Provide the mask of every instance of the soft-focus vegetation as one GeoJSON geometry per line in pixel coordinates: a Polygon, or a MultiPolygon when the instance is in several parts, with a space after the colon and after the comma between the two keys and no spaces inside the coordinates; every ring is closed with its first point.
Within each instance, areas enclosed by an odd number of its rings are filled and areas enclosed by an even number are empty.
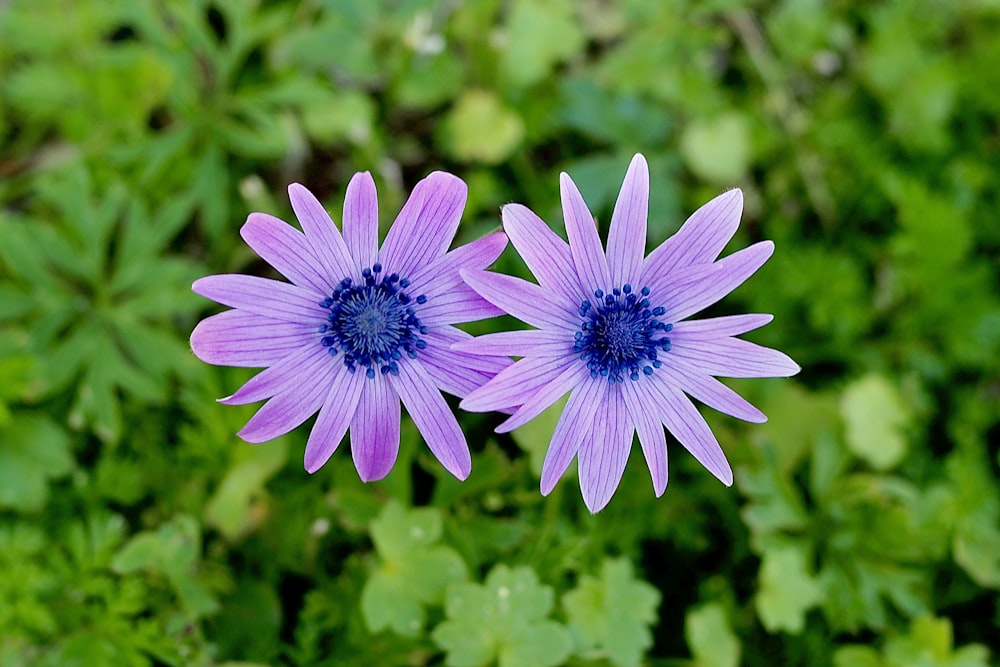
{"type": "MultiPolygon", "coordinates": [[[[0,664],[6,666],[413,665],[476,666],[782,665],[976,667],[999,660],[1000,636],[1000,6],[994,1],[483,0],[305,0],[12,0],[0,3],[0,664]],[[568,171],[605,225],[628,160],[643,151],[651,165],[650,249],[677,229],[687,213],[727,187],[743,187],[748,205],[734,248],[767,237],[778,245],[771,263],[712,312],[773,312],[776,321],[750,338],[790,353],[804,368],[794,380],[730,381],[771,417],[762,427],[705,412],[735,466],[737,483],[726,489],[673,443],[670,487],[657,500],[637,450],[608,510],[588,515],[571,473],[548,499],[538,494],[538,470],[556,413],[505,437],[492,434],[497,416],[461,414],[475,457],[471,479],[460,484],[443,471],[405,420],[399,463],[386,481],[361,484],[346,447],[313,477],[302,470],[305,427],[270,444],[249,446],[233,435],[254,409],[218,406],[251,372],[203,366],[186,349],[189,331],[214,306],[189,292],[192,279],[212,272],[269,272],[237,235],[247,213],[258,209],[292,220],[284,188],[294,180],[313,188],[337,217],[352,172],[373,171],[386,226],[416,180],[435,168],[458,173],[471,187],[461,242],[497,228],[499,205],[517,200],[558,224],[558,172],[568,171]]],[[[500,268],[525,271],[509,250],[500,268]]]]}

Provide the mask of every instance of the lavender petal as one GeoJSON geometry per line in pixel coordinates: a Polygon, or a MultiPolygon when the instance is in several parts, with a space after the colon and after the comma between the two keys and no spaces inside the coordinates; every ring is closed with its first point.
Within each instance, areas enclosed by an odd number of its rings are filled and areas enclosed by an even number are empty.
{"type": "Polygon", "coordinates": [[[192,286],[193,291],[223,305],[282,321],[298,324],[305,322],[315,322],[317,327],[326,320],[328,311],[320,306],[315,296],[312,292],[288,283],[253,276],[238,274],[222,274],[209,276],[196,280],[192,286]]]}
{"type": "Polygon", "coordinates": [[[541,495],[548,495],[562,476],[585,439],[589,434],[595,420],[598,416],[594,409],[606,382],[584,382],[572,391],[555,429],[543,463],[540,484],[541,495]]]}
{"type": "Polygon", "coordinates": [[[560,176],[562,208],[573,262],[580,280],[583,293],[588,294],[599,288],[607,289],[610,285],[610,273],[595,221],[578,189],[568,174],[562,172],[560,176]]]}
{"type": "Polygon", "coordinates": [[[572,355],[572,339],[564,332],[556,332],[538,329],[531,330],[517,330],[486,334],[453,344],[452,350],[475,355],[529,357],[555,357],[572,355]]]}
{"type": "Polygon", "coordinates": [[[642,284],[648,284],[654,276],[666,274],[679,268],[693,264],[713,262],[736,232],[741,216],[743,204],[742,192],[737,188],[717,196],[694,212],[676,233],[655,249],[645,260],[642,271],[642,284]]]}
{"type": "Polygon", "coordinates": [[[240,231],[242,238],[259,256],[283,275],[297,285],[318,295],[325,295],[333,286],[332,281],[317,269],[320,265],[305,235],[279,219],[263,213],[251,213],[240,231]]]}
{"type": "Polygon", "coordinates": [[[579,280],[575,275],[575,271],[569,268],[574,264],[569,245],[550,229],[548,225],[530,210],[520,204],[508,204],[503,207],[501,215],[504,228],[512,243],[540,285],[546,290],[554,292],[559,295],[559,299],[571,303],[579,303],[591,293],[582,291],[579,280]]]}
{"type": "Polygon", "coordinates": [[[558,377],[571,365],[585,368],[582,364],[576,363],[577,359],[549,359],[524,358],[502,371],[487,384],[472,392],[460,403],[461,409],[472,412],[488,412],[499,408],[519,406],[531,399],[534,393],[558,377]]]}
{"type": "Polygon", "coordinates": [[[621,187],[611,220],[607,246],[607,259],[611,275],[611,286],[620,286],[630,283],[637,286],[639,280],[644,257],[648,209],[649,185],[649,175],[648,166],[645,159],[641,154],[636,154],[632,160],[621,187]]]}
{"type": "Polygon", "coordinates": [[[736,378],[788,377],[798,373],[801,369],[793,360],[780,351],[765,347],[738,338],[725,338],[714,340],[698,340],[690,341],[681,336],[671,337],[672,348],[670,354],[676,356],[709,375],[736,378]]]}
{"type": "Polygon", "coordinates": [[[578,467],[582,494],[586,505],[591,513],[596,513],[605,507],[618,487],[630,453],[634,429],[623,400],[616,385],[609,385],[598,406],[592,436],[585,439],[578,453],[578,467]]]}
{"type": "MultiPolygon", "coordinates": [[[[463,270],[461,274],[465,282],[488,301],[507,313],[537,328],[568,329],[571,333],[580,327],[575,311],[564,303],[554,303],[541,287],[516,277],[491,272],[463,270]]],[[[577,308],[579,304],[574,304],[572,308],[577,308]]]]}
{"type": "Polygon", "coordinates": [[[655,394],[649,404],[658,407],[660,419],[675,438],[710,472],[727,486],[731,486],[733,482],[733,473],[723,451],[707,423],[689,399],[679,390],[666,383],[645,383],[655,394]]]}
{"type": "Polygon", "coordinates": [[[330,393],[331,388],[340,368],[333,364],[321,364],[314,374],[304,377],[302,382],[296,383],[285,391],[268,400],[237,434],[249,443],[260,443],[273,439],[294,429],[319,410],[330,393]]]}
{"type": "Polygon", "coordinates": [[[328,393],[307,441],[304,457],[304,467],[310,473],[314,473],[324,465],[338,448],[346,433],[358,406],[363,384],[366,379],[362,373],[350,373],[345,367],[341,366],[343,370],[337,373],[328,393]]]}
{"type": "Polygon", "coordinates": [[[343,215],[343,239],[350,255],[354,258],[356,265],[362,268],[370,267],[377,261],[378,243],[378,212],[377,191],[371,175],[368,171],[354,174],[346,190],[343,215]]]}
{"type": "Polygon", "coordinates": [[[350,276],[355,279],[360,279],[360,268],[350,254],[340,232],[323,206],[310,191],[300,184],[294,183],[288,186],[288,193],[293,210],[324,272],[334,281],[350,276]]]}
{"type": "Polygon", "coordinates": [[[390,375],[386,376],[401,399],[409,414],[431,451],[445,468],[460,480],[466,479],[471,471],[471,455],[465,438],[454,415],[422,365],[418,364],[407,364],[398,376],[390,375]]]}
{"type": "Polygon", "coordinates": [[[190,341],[193,352],[202,361],[215,365],[245,367],[267,367],[306,345],[315,335],[313,327],[273,319],[240,310],[230,310],[209,317],[201,321],[192,332],[190,341]]]}
{"type": "Polygon", "coordinates": [[[350,427],[351,451],[356,468],[362,481],[367,482],[382,479],[391,471],[398,453],[400,438],[400,399],[389,383],[385,376],[377,376],[373,379],[363,381],[361,396],[350,427]]]}
{"type": "Polygon", "coordinates": [[[500,433],[505,433],[513,430],[533,419],[574,387],[589,379],[589,370],[583,363],[571,363],[556,377],[532,393],[510,417],[496,427],[495,432],[500,433]]]}
{"type": "Polygon", "coordinates": [[[657,412],[648,391],[640,391],[637,382],[624,382],[622,386],[622,395],[631,420],[635,427],[651,477],[655,495],[659,498],[663,494],[668,482],[667,446],[663,425],[656,416],[657,412]]]}
{"type": "Polygon", "coordinates": [[[434,172],[417,184],[387,235],[379,255],[380,262],[401,276],[406,277],[444,254],[454,238],[466,201],[467,189],[464,181],[446,172],[434,172]]]}
{"type": "Polygon", "coordinates": [[[765,263],[773,253],[774,245],[771,241],[762,241],[730,255],[714,264],[718,270],[697,283],[691,285],[688,289],[677,301],[667,304],[667,312],[664,317],[667,321],[676,322],[684,319],[716,303],[743,283],[765,263]]]}

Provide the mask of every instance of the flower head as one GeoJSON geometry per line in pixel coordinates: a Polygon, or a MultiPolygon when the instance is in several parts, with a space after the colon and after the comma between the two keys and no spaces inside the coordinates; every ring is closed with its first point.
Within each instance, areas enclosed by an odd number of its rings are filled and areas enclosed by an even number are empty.
{"type": "Polygon", "coordinates": [[[504,233],[495,233],[449,252],[466,200],[466,185],[454,175],[436,171],[418,184],[379,248],[376,189],[368,172],[355,174],[346,191],[342,235],[316,197],[298,183],[288,187],[291,204],[304,232],[264,213],[251,213],[240,234],[257,254],[289,279],[291,283],[244,275],[213,275],[194,282],[194,291],[233,309],[202,320],[191,334],[192,351],[204,362],[220,365],[266,368],[221,403],[245,404],[268,399],[238,434],[247,442],[263,442],[285,434],[319,411],[305,448],[305,469],[314,473],[330,458],[349,428],[354,464],[364,481],[383,478],[395,463],[400,437],[400,401],[443,467],[462,480],[470,473],[471,459],[466,440],[440,391],[464,396],[510,364],[508,359],[483,357],[450,349],[454,344],[472,337],[451,325],[494,316],[501,312],[461,282],[460,269],[483,269],[497,258],[508,242],[504,233]]]}
{"type": "Polygon", "coordinates": [[[561,177],[561,193],[568,245],[529,209],[515,203],[502,208],[503,228],[539,284],[504,275],[466,269],[461,273],[468,284],[490,302],[536,329],[490,334],[456,344],[453,349],[483,355],[523,357],[462,400],[461,407],[473,412],[517,408],[496,430],[504,433],[528,422],[569,391],[569,399],[555,429],[542,469],[541,492],[548,495],[576,454],[583,498],[591,512],[602,510],[618,487],[636,432],[651,474],[655,494],[662,495],[668,480],[665,426],[712,474],[730,486],[733,473],[716,438],[688,395],[724,413],[752,422],[764,422],[765,415],[714,377],[790,377],[800,368],[784,354],[735,337],[769,323],[771,315],[753,314],[693,320],[687,318],[720,300],[751,276],[771,256],[774,244],[766,240],[716,261],[738,227],[743,204],[740,190],[727,191],[696,211],[677,233],[644,258],[649,180],[646,159],[636,154],[625,177],[610,223],[606,252],[594,221],[574,182],[564,173],[561,177]]]}

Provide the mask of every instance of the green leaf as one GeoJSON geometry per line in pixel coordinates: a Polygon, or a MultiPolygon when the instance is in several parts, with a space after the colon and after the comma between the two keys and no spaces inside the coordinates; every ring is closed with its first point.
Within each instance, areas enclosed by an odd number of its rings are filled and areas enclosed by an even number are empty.
{"type": "Polygon", "coordinates": [[[805,625],[805,613],[819,603],[822,598],[822,591],[816,579],[807,570],[806,562],[807,555],[803,548],[789,546],[784,548],[768,550],[764,554],[760,571],[760,586],[754,601],[761,621],[769,632],[783,630],[793,634],[801,633],[805,625]]]}
{"type": "Polygon", "coordinates": [[[372,523],[371,532],[381,563],[368,579],[362,592],[361,605],[366,624],[373,632],[391,627],[398,635],[415,636],[423,627],[425,620],[425,606],[442,602],[445,589],[449,584],[464,581],[467,577],[465,565],[460,556],[450,547],[437,544],[442,532],[442,518],[439,510],[428,508],[408,510],[395,500],[388,503],[382,513],[372,523]]]}
{"type": "Polygon", "coordinates": [[[751,158],[750,130],[748,122],[743,114],[736,112],[729,112],[713,118],[695,119],[684,129],[680,143],[680,151],[691,171],[699,177],[711,182],[730,186],[742,179],[748,170],[751,158]]]}
{"type": "Polygon", "coordinates": [[[650,627],[657,619],[657,609],[661,597],[658,590],[644,581],[635,578],[631,563],[625,559],[606,559],[602,566],[600,579],[584,575],[578,587],[565,595],[562,602],[568,613],[571,629],[578,644],[589,651],[597,650],[597,655],[604,655],[613,664],[619,667],[639,666],[643,654],[653,643],[650,627]]]}
{"type": "Polygon", "coordinates": [[[141,571],[163,575],[168,580],[184,608],[193,618],[201,617],[218,611],[218,602],[195,578],[196,567],[201,555],[201,533],[197,521],[191,517],[182,515],[154,531],[144,531],[131,538],[112,559],[111,567],[116,573],[125,574],[141,571]]]}
{"type": "Polygon", "coordinates": [[[523,122],[517,112],[505,105],[493,92],[477,89],[468,89],[461,95],[444,121],[443,129],[446,149],[457,159],[468,162],[499,163],[509,156],[520,144],[524,135],[523,122]]]}
{"type": "Polygon", "coordinates": [[[882,375],[869,375],[851,383],[844,391],[841,403],[841,411],[846,427],[846,441],[850,450],[877,470],[887,470],[895,467],[906,454],[907,442],[904,431],[910,420],[910,412],[895,386],[882,375]]]}
{"type": "Polygon", "coordinates": [[[514,87],[525,87],[541,81],[558,62],[565,60],[579,52],[584,44],[584,37],[575,17],[575,4],[567,0],[548,0],[544,2],[533,0],[514,0],[507,26],[506,43],[500,61],[501,75],[514,87]]]}
{"type": "Polygon", "coordinates": [[[688,611],[685,620],[685,636],[692,653],[695,667],[736,667],[740,664],[741,646],[739,639],[733,631],[723,606],[717,603],[708,603],[688,611]]]}
{"type": "Polygon", "coordinates": [[[279,440],[260,447],[239,447],[235,449],[237,461],[226,474],[219,486],[205,505],[204,518],[207,524],[216,528],[230,540],[235,540],[256,526],[261,521],[256,510],[259,503],[259,496],[264,493],[264,485],[287,462],[288,448],[286,440],[279,440]]]}
{"type": "Polygon", "coordinates": [[[74,462],[70,449],[70,443],[66,433],[47,417],[33,414],[16,414],[16,418],[0,428],[0,506],[26,512],[34,512],[43,509],[48,497],[48,480],[66,475],[73,468],[74,462]]]}
{"type": "Polygon", "coordinates": [[[547,618],[553,607],[553,593],[551,588],[540,585],[534,570],[525,566],[512,569],[499,564],[489,574],[484,584],[460,583],[449,588],[446,599],[447,620],[436,627],[432,635],[435,642],[447,653],[446,664],[452,667],[476,667],[497,660],[500,667],[550,667],[562,663],[569,655],[571,648],[570,636],[564,626],[547,618]]]}

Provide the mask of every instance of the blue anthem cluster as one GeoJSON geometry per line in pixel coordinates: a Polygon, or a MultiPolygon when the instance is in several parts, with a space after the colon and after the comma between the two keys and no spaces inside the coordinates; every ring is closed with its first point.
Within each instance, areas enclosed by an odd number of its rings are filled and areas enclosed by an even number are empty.
{"type": "Polygon", "coordinates": [[[658,352],[668,352],[671,347],[670,339],[663,335],[672,330],[672,324],[662,322],[658,318],[666,313],[664,306],[650,307],[649,288],[644,286],[637,294],[629,283],[606,294],[600,288],[594,292],[595,302],[583,300],[578,311],[583,320],[580,331],[576,332],[573,351],[580,354],[590,370],[591,378],[606,377],[610,383],[623,382],[626,376],[636,382],[641,374],[650,375],[663,364],[657,358],[658,352]]]}
{"type": "Polygon", "coordinates": [[[334,356],[343,350],[345,366],[353,373],[361,366],[369,379],[376,377],[376,367],[381,374],[399,375],[398,363],[404,355],[416,359],[417,351],[426,347],[426,342],[418,336],[427,333],[427,327],[422,325],[414,310],[414,304],[424,304],[427,300],[424,294],[413,298],[404,291],[411,283],[394,273],[382,278],[382,265],[376,262],[372,267],[362,270],[363,284],[355,284],[349,277],[342,280],[331,296],[323,300],[319,305],[330,310],[326,323],[320,326],[321,343],[334,356]]]}

